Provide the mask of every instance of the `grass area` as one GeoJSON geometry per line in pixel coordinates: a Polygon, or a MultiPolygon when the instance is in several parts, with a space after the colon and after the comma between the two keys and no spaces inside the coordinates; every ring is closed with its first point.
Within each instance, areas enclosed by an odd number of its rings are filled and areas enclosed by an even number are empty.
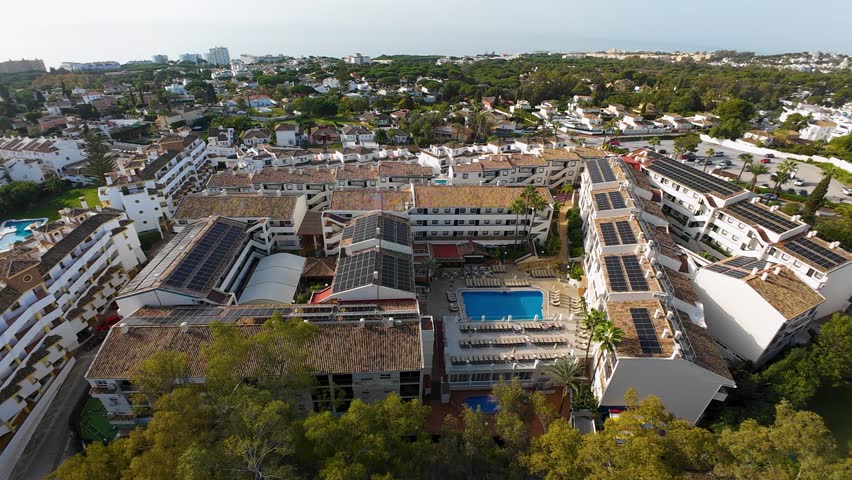
{"type": "Polygon", "coordinates": [[[36,218],[47,218],[51,220],[55,220],[59,218],[58,211],[64,208],[76,208],[81,206],[79,197],[85,197],[87,203],[90,208],[100,205],[97,193],[97,187],[84,187],[71,189],[56,195],[49,196],[39,199],[30,209],[13,214],[9,218],[13,219],[36,218]]]}
{"type": "Polygon", "coordinates": [[[852,385],[837,388],[829,386],[823,387],[810,402],[808,408],[821,415],[826,425],[834,435],[841,452],[849,452],[852,447],[852,417],[848,413],[849,405],[852,405],[852,385]]]}
{"type": "Polygon", "coordinates": [[[353,120],[350,116],[340,115],[324,117],[315,117],[305,116],[305,119],[309,119],[314,122],[318,125],[327,124],[361,125],[359,121],[353,120]]]}
{"type": "Polygon", "coordinates": [[[106,411],[100,401],[94,398],[88,398],[81,413],[80,426],[80,434],[82,439],[85,443],[89,443],[97,441],[108,442],[115,437],[115,428],[109,422],[106,411]]]}

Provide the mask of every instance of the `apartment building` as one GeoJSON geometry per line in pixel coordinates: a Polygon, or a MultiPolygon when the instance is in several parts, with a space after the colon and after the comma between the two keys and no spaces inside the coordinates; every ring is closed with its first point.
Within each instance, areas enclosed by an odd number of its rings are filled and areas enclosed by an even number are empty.
{"type": "Polygon", "coordinates": [[[645,208],[646,203],[652,206],[654,202],[632,195],[632,175],[619,159],[588,160],[581,179],[582,187],[579,205],[584,225],[586,255],[584,261],[588,283],[585,299],[589,307],[605,311],[609,320],[625,333],[614,354],[599,351],[594,345],[592,389],[604,411],[623,408],[625,392],[632,387],[641,397],[652,395],[659,397],[670,412],[694,424],[699,420],[709,403],[727,397],[726,389],[736,386],[704,322],[703,308],[687,277],[677,269],[683,268],[682,256],[669,236],[667,223],[660,208],[645,208]]]}
{"type": "Polygon", "coordinates": [[[5,347],[0,362],[0,420],[0,477],[7,478],[57,391],[75,362],[71,354],[89,334],[90,328],[113,298],[145,259],[132,221],[122,212],[110,209],[67,209],[60,212],[60,219],[38,227],[29,239],[0,255],[0,314],[3,318],[0,340],[5,347]]]}
{"type": "Polygon", "coordinates": [[[482,158],[474,160],[469,163],[457,163],[448,167],[448,175],[452,185],[506,185],[510,186],[519,185],[545,185],[547,161],[530,154],[511,154],[509,155],[487,155],[482,158]]]}
{"type": "Polygon", "coordinates": [[[53,173],[60,176],[64,174],[66,167],[85,159],[82,141],[48,138],[10,137],[0,137],[0,159],[16,159],[28,161],[35,161],[43,165],[53,173]]]}
{"type": "Polygon", "coordinates": [[[120,427],[131,428],[137,420],[133,415],[130,398],[137,390],[130,380],[140,364],[156,352],[167,350],[185,352],[190,368],[190,382],[200,383],[205,381],[204,362],[199,361],[204,347],[213,340],[210,325],[213,321],[234,325],[248,336],[259,332],[264,322],[277,312],[285,318],[298,317],[317,326],[316,332],[304,346],[304,355],[315,379],[312,389],[303,393],[296,407],[301,415],[323,411],[343,414],[354,399],[370,403],[381,400],[393,393],[405,399],[422,399],[430,393],[434,331],[431,317],[421,316],[415,300],[400,300],[391,302],[358,302],[341,305],[336,303],[299,305],[253,306],[142,308],[111,330],[85,376],[91,387],[90,394],[102,402],[112,423],[120,427]]]}
{"type": "Polygon", "coordinates": [[[709,330],[726,355],[734,361],[750,361],[759,367],[796,341],[811,323],[825,298],[804,282],[788,268],[751,257],[735,256],[699,269],[695,276],[695,287],[705,307],[709,330]]]}
{"type": "Polygon", "coordinates": [[[378,187],[396,189],[412,184],[417,185],[423,185],[430,184],[434,176],[434,171],[429,167],[425,167],[415,163],[408,163],[400,161],[380,161],[378,165],[378,187]]]}
{"type": "Polygon", "coordinates": [[[351,148],[359,145],[366,146],[375,145],[375,134],[372,132],[362,127],[355,125],[357,126],[347,126],[342,128],[340,134],[340,138],[344,148],[351,148]]]}
{"type": "Polygon", "coordinates": [[[281,191],[287,194],[305,194],[308,208],[312,211],[320,211],[328,207],[331,198],[331,194],[336,185],[335,170],[317,167],[309,168],[288,168],[266,167],[258,171],[253,172],[250,177],[250,185],[254,190],[267,191],[281,191]]]}
{"type": "Polygon", "coordinates": [[[205,221],[212,216],[219,216],[240,221],[250,225],[259,225],[260,229],[257,234],[264,238],[264,243],[271,245],[272,251],[301,250],[302,244],[299,233],[307,208],[306,195],[282,195],[281,191],[274,192],[230,193],[224,191],[215,195],[208,193],[194,194],[183,197],[174,215],[173,231],[179,232],[188,226],[205,221]]]}
{"type": "Polygon", "coordinates": [[[408,210],[413,203],[413,197],[410,189],[390,190],[367,189],[334,190],[330,203],[327,209],[323,211],[321,218],[324,248],[326,255],[336,255],[340,253],[340,248],[345,229],[353,218],[376,211],[406,218],[408,210]]]}
{"type": "Polygon", "coordinates": [[[139,154],[118,160],[118,170],[106,177],[106,186],[98,188],[98,196],[103,205],[126,211],[128,217],[136,222],[140,231],[156,230],[162,233],[162,224],[172,218],[181,198],[188,193],[202,191],[213,170],[207,158],[206,143],[193,134],[185,136],[172,135],[162,138],[158,144],[148,150],[146,154],[139,154]]]}
{"type": "Polygon", "coordinates": [[[222,217],[213,217],[186,226],[166,244],[115,298],[121,315],[126,316],[145,306],[198,305],[225,305],[235,303],[235,293],[250,273],[253,263],[271,252],[271,244],[266,243],[270,233],[264,231],[262,223],[252,225],[222,217]]]}
{"type": "Polygon", "coordinates": [[[208,133],[207,148],[207,155],[228,157],[237,153],[236,144],[236,133],[234,128],[226,128],[214,127],[209,129],[208,133]]]}

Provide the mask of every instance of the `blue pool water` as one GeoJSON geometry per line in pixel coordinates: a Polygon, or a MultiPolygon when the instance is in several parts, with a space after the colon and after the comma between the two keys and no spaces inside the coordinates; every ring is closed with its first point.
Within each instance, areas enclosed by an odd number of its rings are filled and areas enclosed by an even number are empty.
{"type": "Polygon", "coordinates": [[[465,403],[471,410],[475,411],[479,410],[483,413],[490,414],[496,413],[498,409],[497,403],[494,398],[488,395],[484,395],[480,396],[475,396],[466,398],[465,403]]]}
{"type": "Polygon", "coordinates": [[[14,228],[16,231],[3,235],[0,239],[0,251],[4,251],[9,249],[18,241],[22,241],[31,236],[31,232],[25,228],[34,223],[45,221],[47,219],[29,219],[25,220],[10,220],[4,221],[0,227],[0,231],[4,230],[7,228],[14,228]]]}
{"type": "Polygon", "coordinates": [[[498,291],[469,291],[461,293],[467,317],[476,320],[485,315],[486,320],[499,320],[510,315],[515,319],[522,320],[531,320],[537,315],[542,318],[543,295],[541,291],[531,290],[502,292],[498,291]]]}

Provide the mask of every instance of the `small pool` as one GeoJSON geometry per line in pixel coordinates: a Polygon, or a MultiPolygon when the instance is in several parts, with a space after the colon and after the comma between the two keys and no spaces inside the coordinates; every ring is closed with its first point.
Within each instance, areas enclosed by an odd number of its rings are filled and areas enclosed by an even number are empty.
{"type": "Polygon", "coordinates": [[[31,231],[26,228],[33,224],[38,224],[46,222],[46,218],[40,219],[7,220],[0,224],[0,251],[5,251],[11,249],[15,242],[25,240],[32,235],[31,231]]]}
{"type": "Polygon", "coordinates": [[[480,396],[474,396],[466,398],[464,402],[471,410],[475,411],[480,410],[482,413],[491,414],[498,412],[498,406],[495,399],[488,395],[484,395],[480,396]]]}
{"type": "Polygon", "coordinates": [[[461,293],[464,304],[466,316],[474,320],[479,319],[484,315],[487,320],[500,320],[511,315],[514,320],[533,320],[537,315],[539,319],[543,318],[542,312],[543,298],[542,292],[537,290],[520,290],[516,291],[466,291],[461,293]]]}

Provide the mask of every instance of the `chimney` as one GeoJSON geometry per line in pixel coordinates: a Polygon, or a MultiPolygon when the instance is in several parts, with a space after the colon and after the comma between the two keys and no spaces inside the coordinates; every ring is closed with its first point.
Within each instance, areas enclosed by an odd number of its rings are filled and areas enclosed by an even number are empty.
{"type": "Polygon", "coordinates": [[[793,221],[800,221],[802,217],[800,216],[802,215],[794,215],[792,218],[793,221]]]}
{"type": "Polygon", "coordinates": [[[781,271],[781,267],[779,266],[777,266],[773,271],[773,272],[776,276],[780,275],[781,271]]]}
{"type": "Polygon", "coordinates": [[[659,308],[656,308],[653,315],[654,318],[659,318],[662,312],[661,311],[659,308]]]}
{"type": "Polygon", "coordinates": [[[750,203],[754,204],[758,203],[759,199],[759,197],[753,197],[750,199],[750,203]]]}
{"type": "Polygon", "coordinates": [[[359,325],[361,328],[365,328],[366,324],[366,319],[362,317],[362,318],[359,319],[359,325]]]}
{"type": "Polygon", "coordinates": [[[751,271],[751,275],[753,276],[757,274],[758,270],[758,268],[757,267],[753,267],[751,271]]]}
{"type": "Polygon", "coordinates": [[[126,334],[125,335],[129,333],[129,325],[125,322],[124,322],[119,325],[122,334],[126,334]]]}
{"type": "Polygon", "coordinates": [[[85,197],[81,196],[82,197],[78,197],[79,202],[80,201],[82,210],[83,209],[87,209],[89,208],[86,200],[85,197]]]}
{"type": "Polygon", "coordinates": [[[761,280],[766,281],[768,277],[769,272],[765,272],[760,276],[761,280]]]}
{"type": "Polygon", "coordinates": [[[187,322],[181,322],[180,325],[180,331],[185,334],[188,333],[189,327],[187,322]]]}
{"type": "Polygon", "coordinates": [[[669,329],[668,328],[664,328],[664,329],[661,336],[663,337],[661,338],[668,338],[671,334],[669,329]]]}
{"type": "Polygon", "coordinates": [[[644,278],[650,278],[652,274],[652,272],[651,270],[647,270],[646,272],[645,270],[644,278]]]}
{"type": "Polygon", "coordinates": [[[780,208],[779,205],[774,205],[769,208],[770,212],[774,212],[778,210],[780,208]]]}
{"type": "Polygon", "coordinates": [[[817,233],[817,231],[815,230],[811,230],[806,234],[806,238],[810,238],[814,237],[817,233]]]}
{"type": "Polygon", "coordinates": [[[840,242],[838,241],[836,241],[829,244],[829,246],[830,249],[836,249],[838,246],[839,248],[840,242]]]}

